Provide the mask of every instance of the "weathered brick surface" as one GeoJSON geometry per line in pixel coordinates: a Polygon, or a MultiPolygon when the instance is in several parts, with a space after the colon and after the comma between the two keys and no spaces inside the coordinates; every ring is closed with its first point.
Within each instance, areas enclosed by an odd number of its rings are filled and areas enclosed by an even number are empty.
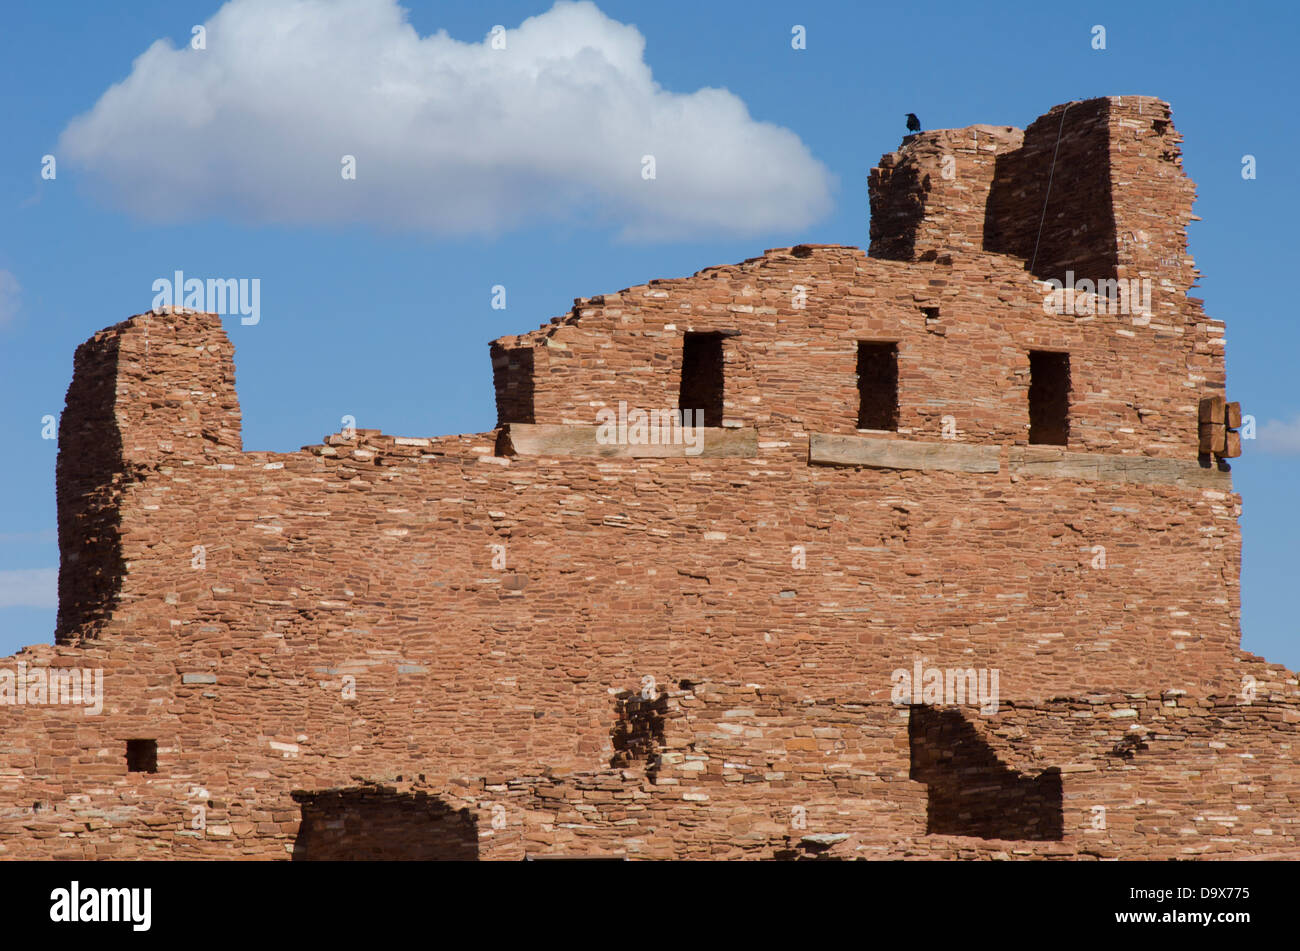
{"type": "Polygon", "coordinates": [[[79,349],[62,424],[58,478],[62,604],[56,642],[0,663],[104,669],[105,708],[98,717],[64,706],[0,706],[0,855],[7,857],[914,857],[918,858],[1296,856],[1300,774],[1293,765],[1300,701],[1296,675],[1239,651],[1240,500],[1225,467],[1197,457],[1199,400],[1224,394],[1222,331],[1186,293],[1194,276],[1184,243],[1191,198],[1164,103],[1126,98],[1059,106],[1022,133],[989,127],[918,134],[873,172],[873,258],[854,248],[805,246],[577,302],[572,314],[491,348],[501,426],[489,433],[425,438],[339,433],[296,453],[242,452],[231,347],[215,315],[143,314],[99,333],[79,349]],[[724,331],[726,437],[700,455],[606,447],[592,436],[601,409],[675,407],[685,332],[724,331]],[[1062,131],[1037,276],[1066,266],[1155,279],[1152,314],[1047,314],[1023,249],[1043,210],[1042,154],[1062,131]],[[1028,351],[1068,351],[1072,385],[1068,447],[1028,447],[1028,351]],[[894,699],[892,671],[923,665],[999,670],[999,712],[894,699]],[[898,342],[899,430],[857,433],[857,341],[898,342]],[[125,742],[156,739],[158,772],[127,772],[125,742]],[[1108,216],[1127,242],[1069,226],[1108,216]],[[945,155],[955,153],[955,179],[936,178],[945,155]]]}

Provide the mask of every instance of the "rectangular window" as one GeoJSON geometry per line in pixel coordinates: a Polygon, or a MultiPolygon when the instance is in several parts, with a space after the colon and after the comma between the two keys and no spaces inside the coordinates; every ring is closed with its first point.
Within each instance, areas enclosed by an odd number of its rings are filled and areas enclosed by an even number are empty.
{"type": "Polygon", "coordinates": [[[153,773],[157,771],[157,741],[153,739],[128,739],[126,751],[128,771],[153,773]]]}
{"type": "Polygon", "coordinates": [[[719,333],[685,333],[683,347],[679,408],[683,410],[701,410],[703,418],[703,425],[710,427],[722,426],[724,397],[723,360],[722,343],[723,335],[719,333]]]}
{"type": "Polygon", "coordinates": [[[1068,353],[1031,351],[1029,355],[1030,363],[1029,412],[1029,444],[1067,446],[1069,431],[1070,370],[1068,353]]]}
{"type": "Polygon", "coordinates": [[[858,429],[897,431],[898,425],[898,352],[897,343],[859,342],[857,357],[857,381],[859,396],[858,429]]]}

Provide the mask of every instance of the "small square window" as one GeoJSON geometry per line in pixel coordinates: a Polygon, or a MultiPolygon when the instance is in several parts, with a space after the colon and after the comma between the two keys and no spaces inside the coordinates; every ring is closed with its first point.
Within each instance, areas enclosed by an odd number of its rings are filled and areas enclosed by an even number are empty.
{"type": "Polygon", "coordinates": [[[127,739],[127,767],[129,772],[144,772],[153,773],[157,772],[157,741],[153,739],[127,739]]]}

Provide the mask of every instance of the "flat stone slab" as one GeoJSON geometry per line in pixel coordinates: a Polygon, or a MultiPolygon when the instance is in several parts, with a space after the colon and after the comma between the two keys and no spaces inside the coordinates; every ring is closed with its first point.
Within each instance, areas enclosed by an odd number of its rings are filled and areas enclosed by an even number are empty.
{"type": "Polygon", "coordinates": [[[753,429],[733,429],[717,427],[702,427],[694,446],[685,442],[633,443],[606,443],[597,439],[601,427],[593,425],[569,424],[533,424],[511,423],[502,427],[504,442],[501,452],[530,456],[566,456],[612,458],[692,458],[755,457],[758,449],[757,432],[753,429]]]}
{"type": "Polygon", "coordinates": [[[933,470],[984,473],[998,472],[1000,447],[995,445],[971,445],[954,441],[926,442],[903,439],[889,439],[870,437],[812,433],[810,437],[809,462],[816,465],[835,465],[887,469],[933,470]]]}
{"type": "Polygon", "coordinates": [[[1215,466],[1203,467],[1197,461],[1164,459],[1140,456],[1073,452],[1042,447],[1015,447],[1010,450],[1009,461],[1010,471],[1018,475],[1138,484],[1160,484],[1232,491],[1231,471],[1215,466]]]}

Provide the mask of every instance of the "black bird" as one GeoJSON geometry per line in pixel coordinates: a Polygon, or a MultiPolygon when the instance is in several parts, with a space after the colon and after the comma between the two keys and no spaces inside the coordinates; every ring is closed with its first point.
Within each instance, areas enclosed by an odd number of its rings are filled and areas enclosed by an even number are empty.
{"type": "Polygon", "coordinates": [[[907,130],[911,133],[919,132],[921,129],[920,121],[914,113],[909,113],[906,115],[907,123],[907,130]]]}

